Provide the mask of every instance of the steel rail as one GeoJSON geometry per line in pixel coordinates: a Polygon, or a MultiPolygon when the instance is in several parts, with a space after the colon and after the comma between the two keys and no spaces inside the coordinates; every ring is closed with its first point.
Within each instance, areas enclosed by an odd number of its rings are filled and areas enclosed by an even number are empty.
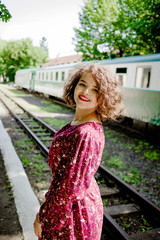
{"type": "Polygon", "coordinates": [[[100,164],[99,168],[104,177],[107,173],[107,177],[108,177],[115,182],[116,182],[119,187],[126,193],[126,192],[136,200],[141,207],[141,208],[145,210],[147,209],[147,213],[148,211],[151,215],[155,215],[156,214],[158,222],[160,219],[160,209],[159,207],[155,205],[147,199],[140,194],[133,188],[128,184],[126,183],[113,173],[110,171],[104,166],[100,164]]]}
{"type": "Polygon", "coordinates": [[[104,219],[103,221],[104,227],[115,240],[129,240],[130,238],[128,234],[124,232],[122,228],[118,225],[110,215],[105,212],[103,213],[104,219]]]}
{"type": "Polygon", "coordinates": [[[48,157],[49,150],[38,137],[34,134],[22,120],[9,108],[7,104],[5,104],[5,103],[1,98],[1,100],[6,107],[10,113],[20,124],[29,135],[34,141],[38,146],[45,156],[48,157]]]}
{"type": "Polygon", "coordinates": [[[11,97],[7,95],[7,94],[3,92],[4,95],[10,99],[15,103],[17,103],[15,104],[30,116],[36,121],[38,121],[43,127],[47,128],[47,130],[51,132],[53,134],[55,134],[57,131],[53,128],[51,127],[45,122],[41,119],[35,116],[23,107],[18,103],[16,102],[18,101],[16,101],[11,97]]]}

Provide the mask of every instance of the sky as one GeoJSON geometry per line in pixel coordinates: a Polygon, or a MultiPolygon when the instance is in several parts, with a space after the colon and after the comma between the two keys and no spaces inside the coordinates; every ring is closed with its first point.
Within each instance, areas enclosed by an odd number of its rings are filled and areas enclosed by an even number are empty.
{"type": "Polygon", "coordinates": [[[84,0],[2,0],[2,3],[5,4],[10,13],[13,17],[6,23],[0,22],[0,39],[7,40],[19,40],[23,38],[31,38],[33,42],[33,45],[38,46],[40,41],[42,37],[46,37],[47,39],[49,51],[49,58],[51,59],[60,56],[60,57],[70,55],[76,54],[74,49],[75,47],[72,43],[72,39],[74,36],[74,32],[73,27],[80,27],[79,20],[79,13],[83,5],[84,0]]]}

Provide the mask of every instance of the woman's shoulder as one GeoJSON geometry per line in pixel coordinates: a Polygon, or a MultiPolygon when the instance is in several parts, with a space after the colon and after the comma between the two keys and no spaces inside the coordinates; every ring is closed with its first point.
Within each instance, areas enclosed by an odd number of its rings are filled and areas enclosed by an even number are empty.
{"type": "Polygon", "coordinates": [[[71,138],[75,140],[75,139],[82,138],[86,139],[91,138],[96,140],[97,141],[100,139],[104,138],[104,136],[103,127],[101,123],[97,122],[90,121],[90,122],[83,123],[78,125],[72,125],[71,122],[66,125],[56,133],[56,137],[66,137],[70,139],[71,138]]]}
{"type": "Polygon", "coordinates": [[[97,122],[89,121],[91,122],[87,122],[79,125],[74,125],[75,131],[78,135],[78,133],[82,136],[86,137],[88,137],[86,136],[91,137],[96,139],[104,136],[104,134],[103,127],[101,123],[97,122]]]}

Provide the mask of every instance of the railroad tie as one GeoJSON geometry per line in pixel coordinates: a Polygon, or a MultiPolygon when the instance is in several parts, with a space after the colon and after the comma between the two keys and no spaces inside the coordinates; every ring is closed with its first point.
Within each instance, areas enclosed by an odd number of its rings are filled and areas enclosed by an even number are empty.
{"type": "Polygon", "coordinates": [[[119,190],[115,188],[101,187],[100,188],[101,197],[105,197],[106,195],[106,197],[112,195],[118,194],[119,192],[119,190]]]}
{"type": "Polygon", "coordinates": [[[157,229],[153,229],[148,231],[137,233],[132,236],[130,236],[130,239],[133,240],[143,240],[141,239],[148,240],[160,240],[160,228],[155,228],[157,229]]]}
{"type": "Polygon", "coordinates": [[[113,217],[124,214],[128,214],[136,212],[139,212],[140,210],[140,209],[136,204],[132,203],[128,204],[124,204],[113,206],[108,207],[104,207],[104,211],[108,214],[113,217]]]}

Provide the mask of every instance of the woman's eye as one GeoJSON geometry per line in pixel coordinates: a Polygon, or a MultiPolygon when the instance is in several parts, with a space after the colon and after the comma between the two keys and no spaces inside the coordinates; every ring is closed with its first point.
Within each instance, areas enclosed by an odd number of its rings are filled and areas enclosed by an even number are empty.
{"type": "Polygon", "coordinates": [[[96,89],[93,90],[97,93],[98,93],[98,90],[96,89]]]}
{"type": "Polygon", "coordinates": [[[81,86],[85,86],[86,85],[82,83],[78,84],[81,86]]]}

